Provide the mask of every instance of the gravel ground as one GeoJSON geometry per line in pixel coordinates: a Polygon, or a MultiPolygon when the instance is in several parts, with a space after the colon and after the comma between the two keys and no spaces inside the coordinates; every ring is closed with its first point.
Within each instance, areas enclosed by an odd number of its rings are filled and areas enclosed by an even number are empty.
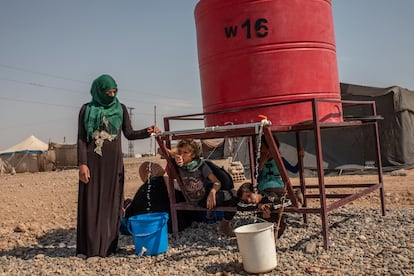
{"type": "MultiPolygon", "coordinates": [[[[10,249],[0,251],[0,275],[164,275],[248,275],[243,269],[242,259],[237,246],[237,239],[218,236],[216,230],[216,224],[198,223],[175,236],[169,235],[169,250],[161,255],[137,257],[132,236],[121,236],[119,253],[107,258],[92,257],[87,259],[75,256],[75,229],[55,229],[45,232],[41,225],[36,226],[21,224],[14,229],[1,229],[0,238],[1,245],[10,249]]],[[[414,275],[414,208],[388,209],[386,216],[382,216],[379,210],[366,207],[343,207],[329,214],[331,246],[328,251],[324,250],[320,227],[320,216],[311,215],[308,226],[304,225],[300,215],[288,214],[288,227],[284,234],[276,243],[278,264],[274,270],[263,275],[414,275]]],[[[254,214],[237,214],[233,222],[234,227],[254,222],[254,214]]]]}
{"type": "MultiPolygon", "coordinates": [[[[0,275],[247,275],[244,269],[236,238],[225,238],[217,235],[216,224],[196,224],[175,236],[169,235],[169,247],[167,252],[156,256],[139,257],[135,252],[134,242],[132,236],[120,236],[119,253],[107,258],[94,257],[87,259],[75,255],[76,234],[77,170],[67,170],[58,172],[26,173],[11,175],[0,175],[0,275]]],[[[329,213],[330,249],[324,251],[320,217],[316,215],[310,215],[308,226],[303,223],[301,215],[288,213],[288,227],[281,239],[276,242],[278,264],[273,271],[263,275],[414,275],[414,170],[403,170],[396,173],[384,175],[385,199],[387,210],[386,216],[382,216],[380,212],[378,192],[371,193],[363,198],[329,213]]],[[[143,159],[126,159],[126,196],[131,198],[141,183],[138,173],[138,168],[143,159]]],[[[326,183],[373,183],[375,177],[367,175],[325,177],[326,183]]],[[[254,222],[254,215],[246,213],[238,213],[232,223],[235,228],[241,225],[254,222]]],[[[154,159],[155,161],[165,165],[165,160],[154,159]]],[[[307,179],[308,184],[314,182],[318,179],[307,179]]]]}

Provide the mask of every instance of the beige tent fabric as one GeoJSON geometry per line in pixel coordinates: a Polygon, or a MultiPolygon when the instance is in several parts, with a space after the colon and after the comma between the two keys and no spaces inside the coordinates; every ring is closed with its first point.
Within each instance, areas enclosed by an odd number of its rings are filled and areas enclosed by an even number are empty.
{"type": "Polygon", "coordinates": [[[224,142],[224,138],[218,138],[214,139],[205,139],[201,140],[201,143],[205,145],[209,148],[212,149],[218,147],[224,142]]]}
{"type": "MultiPolygon", "coordinates": [[[[30,172],[49,171],[53,169],[54,165],[54,159],[50,155],[48,151],[48,145],[37,138],[35,136],[31,135],[23,141],[16,145],[0,152],[0,159],[1,159],[12,167],[13,170],[18,173],[25,172],[30,172]]],[[[7,171],[3,171],[3,173],[7,173],[7,171]]]]}
{"type": "Polygon", "coordinates": [[[61,144],[53,142],[49,143],[49,151],[50,155],[54,155],[54,157],[50,156],[48,156],[50,160],[55,160],[55,165],[57,169],[59,169],[76,168],[77,166],[78,159],[77,158],[77,144],[61,144]]]}
{"type": "Polygon", "coordinates": [[[31,135],[23,141],[16,145],[2,151],[0,151],[0,154],[10,153],[19,152],[25,152],[29,151],[38,152],[43,152],[48,150],[48,145],[37,138],[35,136],[31,135]]]}

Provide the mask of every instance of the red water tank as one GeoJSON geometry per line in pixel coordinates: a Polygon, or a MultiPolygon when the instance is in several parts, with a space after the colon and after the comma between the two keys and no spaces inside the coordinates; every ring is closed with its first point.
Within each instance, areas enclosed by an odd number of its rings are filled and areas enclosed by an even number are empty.
{"type": "MultiPolygon", "coordinates": [[[[254,107],[261,105],[296,100],[318,98],[340,100],[340,96],[331,0],[202,0],[195,7],[195,17],[202,98],[204,112],[213,112],[237,108],[254,107]]],[[[297,104],[206,116],[205,126],[223,125],[229,122],[236,124],[256,122],[260,121],[259,114],[266,115],[273,124],[282,125],[290,125],[312,119],[312,109],[310,104],[297,104]]],[[[342,105],[337,102],[328,102],[318,105],[318,116],[321,121],[337,122],[342,120],[342,105]]]]}

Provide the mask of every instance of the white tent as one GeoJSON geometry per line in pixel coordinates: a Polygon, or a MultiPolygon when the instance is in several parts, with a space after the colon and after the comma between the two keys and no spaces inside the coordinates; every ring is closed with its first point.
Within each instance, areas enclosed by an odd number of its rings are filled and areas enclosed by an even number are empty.
{"type": "Polygon", "coordinates": [[[32,135],[27,138],[18,144],[2,151],[0,151],[0,154],[10,155],[17,152],[25,152],[36,153],[40,153],[44,152],[48,150],[48,145],[32,135]]]}
{"type": "Polygon", "coordinates": [[[9,168],[11,166],[17,172],[29,172],[48,171],[53,169],[54,163],[53,158],[50,158],[48,152],[48,145],[37,138],[35,136],[31,135],[23,141],[11,147],[0,152],[0,159],[2,159],[4,164],[7,164],[9,168]]]}

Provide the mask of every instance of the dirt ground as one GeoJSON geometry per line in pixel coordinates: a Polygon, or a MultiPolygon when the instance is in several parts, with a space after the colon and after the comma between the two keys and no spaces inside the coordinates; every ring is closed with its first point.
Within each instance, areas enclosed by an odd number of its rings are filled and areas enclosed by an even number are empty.
{"type": "MultiPolygon", "coordinates": [[[[60,171],[33,173],[22,173],[14,175],[0,175],[0,224],[2,228],[28,227],[45,229],[58,227],[66,229],[74,228],[76,224],[78,177],[78,171],[73,169],[60,171]]],[[[388,173],[384,175],[385,196],[386,208],[393,208],[397,207],[414,208],[414,170],[399,170],[392,174],[388,173]]],[[[145,158],[125,158],[126,182],[125,193],[126,197],[132,197],[142,182],[138,174],[139,165],[143,162],[151,160],[165,166],[165,160],[153,157],[151,159],[145,158]]],[[[348,183],[374,183],[378,180],[376,175],[354,175],[350,176],[339,176],[325,177],[325,184],[348,183]]],[[[377,190],[362,198],[348,204],[376,207],[380,208],[379,191],[377,190]]],[[[310,178],[305,181],[310,184],[317,183],[317,178],[310,178]]],[[[299,178],[291,178],[292,183],[297,184],[299,178]]],[[[335,189],[333,193],[340,192],[335,189]]]]}

